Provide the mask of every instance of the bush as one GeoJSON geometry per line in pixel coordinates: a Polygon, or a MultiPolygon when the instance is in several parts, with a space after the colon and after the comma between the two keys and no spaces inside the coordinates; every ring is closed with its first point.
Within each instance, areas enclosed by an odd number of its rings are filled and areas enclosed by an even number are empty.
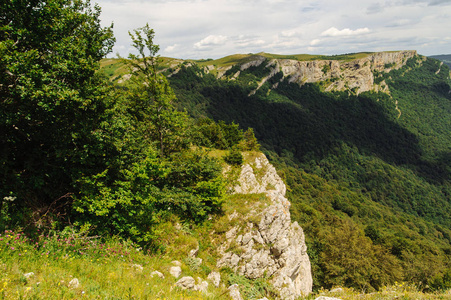
{"type": "Polygon", "coordinates": [[[243,164],[243,157],[241,152],[237,149],[233,149],[228,152],[228,153],[224,158],[224,160],[227,164],[237,166],[239,166],[243,164]]]}

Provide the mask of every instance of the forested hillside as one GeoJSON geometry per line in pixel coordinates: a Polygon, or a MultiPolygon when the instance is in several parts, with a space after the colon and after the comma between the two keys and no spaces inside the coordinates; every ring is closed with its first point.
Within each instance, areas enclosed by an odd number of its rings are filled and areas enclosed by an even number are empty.
{"type": "Polygon", "coordinates": [[[305,230],[311,259],[314,265],[313,274],[317,287],[339,285],[380,287],[386,283],[403,280],[412,281],[433,289],[451,286],[449,258],[451,251],[451,135],[451,101],[449,69],[435,60],[416,56],[400,69],[375,75],[378,82],[385,80],[389,88],[389,93],[364,92],[358,95],[350,91],[324,93],[321,82],[299,85],[277,75],[263,84],[254,95],[250,95],[262,78],[269,73],[265,63],[242,70],[237,78],[230,78],[239,68],[227,72],[221,80],[197,64],[182,67],[170,77],[171,85],[181,102],[180,106],[196,117],[205,116],[228,122],[236,122],[245,127],[252,127],[263,148],[288,184],[293,216],[305,230]],[[272,88],[277,81],[277,88],[272,88]]]}

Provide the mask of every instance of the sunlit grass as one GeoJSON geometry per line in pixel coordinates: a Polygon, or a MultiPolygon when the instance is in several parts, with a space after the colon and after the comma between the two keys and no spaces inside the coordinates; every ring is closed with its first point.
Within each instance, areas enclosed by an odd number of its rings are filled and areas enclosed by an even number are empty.
{"type": "Polygon", "coordinates": [[[421,291],[419,287],[411,283],[401,283],[396,282],[392,285],[383,287],[380,291],[374,292],[367,292],[362,290],[358,290],[350,288],[342,288],[327,290],[321,290],[306,297],[300,299],[307,300],[314,299],[321,296],[336,298],[343,300],[352,300],[356,299],[369,300],[390,300],[394,299],[411,300],[418,300],[422,299],[426,300],[441,299],[451,299],[451,293],[449,292],[426,293],[421,291]]]}
{"type": "MultiPolygon", "coordinates": [[[[6,231],[0,235],[0,299],[81,299],[147,299],[228,299],[221,296],[222,290],[210,287],[205,295],[197,291],[182,290],[175,286],[176,279],[168,273],[173,257],[166,255],[152,255],[148,253],[143,253],[142,249],[132,243],[121,241],[110,238],[107,242],[103,242],[98,238],[91,238],[73,233],[66,233],[62,235],[36,235],[30,238],[20,232],[6,231]],[[164,279],[150,275],[155,270],[159,271],[166,275],[164,279]],[[79,286],[74,285],[75,277],[79,281],[79,286]]],[[[189,266],[182,265],[182,276],[196,276],[195,272],[190,271],[189,266]]]]}

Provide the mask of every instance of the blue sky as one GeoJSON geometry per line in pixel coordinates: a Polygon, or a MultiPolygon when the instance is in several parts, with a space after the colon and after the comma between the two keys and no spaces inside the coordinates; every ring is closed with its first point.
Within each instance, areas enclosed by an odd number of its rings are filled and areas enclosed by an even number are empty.
{"type": "Polygon", "coordinates": [[[328,55],[367,51],[416,50],[422,55],[445,54],[451,53],[451,0],[396,0],[392,1],[342,0],[331,1],[321,0],[311,1],[297,0],[176,0],[170,1],[156,0],[152,1],[140,0],[92,0],[100,5],[102,9],[101,19],[104,26],[114,23],[114,32],[117,40],[111,57],[119,54],[126,57],[132,50],[128,32],[143,26],[147,23],[156,31],[155,42],[160,45],[160,55],[185,59],[216,58],[238,53],[253,53],[264,52],[278,54],[323,54],[328,55]]]}

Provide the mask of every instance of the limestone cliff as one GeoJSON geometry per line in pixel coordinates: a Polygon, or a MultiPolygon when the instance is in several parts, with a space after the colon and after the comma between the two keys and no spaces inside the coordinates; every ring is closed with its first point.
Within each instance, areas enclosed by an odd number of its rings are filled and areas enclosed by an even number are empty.
{"type": "Polygon", "coordinates": [[[217,263],[217,268],[229,267],[239,274],[252,279],[263,277],[268,277],[274,287],[278,292],[281,299],[293,299],[310,293],[312,289],[312,280],[310,263],[305,243],[303,229],[295,222],[291,222],[289,209],[290,203],[285,197],[286,187],[274,168],[262,153],[250,159],[250,163],[243,165],[234,192],[239,194],[264,193],[268,201],[264,209],[253,209],[246,215],[241,215],[235,211],[229,218],[232,222],[233,218],[240,218],[241,222],[226,232],[226,240],[218,249],[220,257],[217,263]]]}
{"type": "MultiPolygon", "coordinates": [[[[301,85],[307,83],[321,82],[326,91],[342,91],[349,90],[358,94],[362,92],[374,90],[379,91],[388,92],[388,87],[383,81],[375,83],[375,74],[383,72],[388,72],[393,69],[401,68],[406,63],[408,59],[417,55],[417,51],[395,51],[393,52],[382,52],[369,54],[361,58],[350,60],[312,60],[306,61],[290,59],[267,59],[262,56],[256,55],[252,60],[242,64],[240,68],[242,71],[253,66],[258,66],[265,62],[270,73],[260,81],[257,89],[276,74],[282,72],[283,76],[281,80],[288,79],[289,82],[297,83],[301,85]]],[[[219,78],[223,76],[226,70],[217,73],[219,78]]],[[[277,83],[272,86],[273,90],[277,88],[277,83]]],[[[237,72],[233,79],[240,75],[237,72]]]]}

